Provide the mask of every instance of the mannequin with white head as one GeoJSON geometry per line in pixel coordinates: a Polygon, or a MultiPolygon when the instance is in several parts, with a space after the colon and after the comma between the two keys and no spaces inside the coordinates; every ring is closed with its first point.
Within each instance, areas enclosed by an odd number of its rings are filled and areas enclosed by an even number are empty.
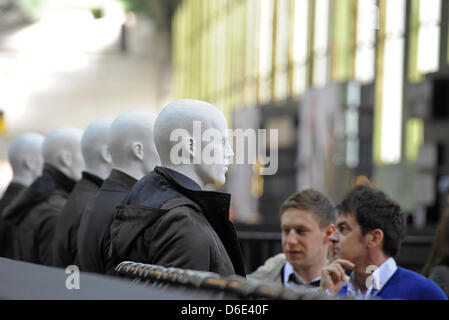
{"type": "Polygon", "coordinates": [[[43,155],[45,163],[50,164],[70,178],[74,180],[78,180],[81,179],[81,173],[84,169],[84,162],[81,150],[81,142],[83,131],[77,128],[67,127],[61,127],[50,132],[45,139],[43,145],[43,155]]]}
{"type": "Polygon", "coordinates": [[[13,172],[13,177],[12,181],[27,187],[39,176],[41,175],[43,166],[42,146],[44,139],[43,135],[35,133],[24,133],[17,137],[12,143],[8,152],[8,159],[11,165],[13,172]]]}
{"type": "Polygon", "coordinates": [[[163,166],[177,171],[192,179],[203,189],[208,184],[223,185],[225,181],[225,175],[229,161],[234,155],[228,141],[227,122],[221,111],[214,106],[204,101],[189,99],[175,101],[167,105],[160,113],[155,124],[155,143],[163,166]],[[180,162],[177,150],[182,149],[182,159],[180,162]],[[181,134],[175,133],[180,131],[185,133],[179,141],[181,134]],[[212,155],[214,161],[208,156],[212,155]]]}
{"type": "Polygon", "coordinates": [[[103,118],[93,121],[86,129],[82,137],[81,144],[82,153],[85,165],[85,171],[98,177],[104,180],[109,175],[113,165],[112,162],[112,158],[108,150],[108,141],[109,129],[113,121],[111,118],[103,118]]]}
{"type": "Polygon", "coordinates": [[[160,163],[159,157],[154,143],[153,132],[156,115],[149,112],[138,110],[132,110],[119,115],[110,126],[108,144],[108,150],[112,158],[114,168],[121,171],[138,180],[139,179],[154,169],[154,167],[160,163]]]}

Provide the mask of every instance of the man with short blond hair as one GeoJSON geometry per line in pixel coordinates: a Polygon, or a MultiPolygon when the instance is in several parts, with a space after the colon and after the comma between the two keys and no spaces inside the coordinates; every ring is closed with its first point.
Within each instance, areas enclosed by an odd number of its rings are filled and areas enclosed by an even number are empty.
{"type": "Polygon", "coordinates": [[[334,232],[335,212],[333,203],[324,195],[318,191],[312,189],[308,189],[293,194],[283,203],[280,209],[283,253],[277,255],[267,260],[264,265],[248,276],[249,278],[279,282],[287,286],[293,283],[297,285],[307,285],[315,287],[319,286],[321,271],[327,264],[327,259],[329,240],[330,235],[334,232]]]}

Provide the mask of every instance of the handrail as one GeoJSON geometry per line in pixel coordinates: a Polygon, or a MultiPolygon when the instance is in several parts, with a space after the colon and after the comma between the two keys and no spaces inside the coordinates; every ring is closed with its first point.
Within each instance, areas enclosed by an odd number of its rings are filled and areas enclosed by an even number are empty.
{"type": "Polygon", "coordinates": [[[341,299],[335,296],[330,296],[319,291],[319,288],[315,288],[296,286],[288,288],[279,283],[246,278],[241,276],[235,275],[224,277],[216,273],[178,268],[169,268],[158,265],[145,264],[129,261],[123,261],[115,267],[116,272],[123,276],[140,281],[141,280],[151,283],[165,283],[174,286],[188,287],[198,289],[213,290],[217,292],[227,293],[242,299],[305,300],[341,299]]]}

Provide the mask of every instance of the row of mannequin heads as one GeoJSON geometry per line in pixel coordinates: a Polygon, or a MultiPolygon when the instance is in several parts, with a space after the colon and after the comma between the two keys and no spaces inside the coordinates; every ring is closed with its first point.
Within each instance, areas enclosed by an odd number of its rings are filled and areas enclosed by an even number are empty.
{"type": "Polygon", "coordinates": [[[83,170],[104,179],[106,178],[114,167],[138,180],[151,171],[159,164],[186,175],[199,184],[202,189],[208,184],[224,185],[228,159],[234,155],[226,138],[227,122],[220,110],[211,104],[198,100],[185,99],[172,102],[163,108],[159,115],[140,110],[134,110],[123,113],[114,119],[106,118],[97,119],[88,125],[84,132],[78,128],[62,127],[53,130],[45,137],[36,133],[25,133],[16,138],[10,146],[8,157],[13,170],[13,181],[28,187],[42,172],[43,164],[47,163],[55,167],[67,176],[75,180],[81,179],[83,170]],[[193,122],[201,123],[201,133],[208,129],[214,129],[222,134],[223,140],[217,140],[212,151],[224,160],[217,163],[179,163],[173,161],[172,147],[181,143],[189,158],[194,158],[205,146],[205,141],[194,141],[199,138],[194,135],[193,122]],[[188,134],[188,139],[176,140],[170,139],[175,129],[184,129],[188,134]]]}

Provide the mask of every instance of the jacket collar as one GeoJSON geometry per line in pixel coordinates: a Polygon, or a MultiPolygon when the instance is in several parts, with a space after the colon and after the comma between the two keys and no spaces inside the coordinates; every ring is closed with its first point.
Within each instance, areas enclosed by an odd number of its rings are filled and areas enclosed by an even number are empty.
{"type": "Polygon", "coordinates": [[[67,194],[71,192],[76,182],[68,177],[55,167],[45,162],[42,175],[34,181],[28,189],[18,195],[14,200],[5,210],[3,214],[4,216],[15,224],[19,224],[29,211],[35,205],[44,201],[53,193],[58,190],[63,191],[67,194]]]}
{"type": "Polygon", "coordinates": [[[63,173],[58,169],[52,165],[45,162],[42,177],[46,178],[47,177],[52,180],[54,181],[55,185],[54,187],[63,189],[65,192],[70,193],[75,185],[76,181],[70,178],[63,173]]]}
{"type": "Polygon", "coordinates": [[[188,189],[197,190],[195,191],[200,191],[202,190],[200,186],[192,179],[185,175],[180,173],[179,172],[169,168],[165,167],[158,167],[164,170],[173,178],[175,182],[188,189]]]}
{"type": "Polygon", "coordinates": [[[130,190],[134,185],[137,181],[136,179],[125,173],[121,171],[113,168],[110,174],[107,179],[107,180],[120,184],[124,186],[128,189],[130,190]]]}
{"type": "Polygon", "coordinates": [[[216,223],[221,223],[223,219],[228,220],[231,194],[212,191],[202,191],[198,185],[191,179],[173,170],[157,166],[154,171],[162,177],[179,192],[199,205],[203,210],[203,214],[212,225],[214,228],[216,223]],[[198,186],[195,189],[185,186],[178,182],[183,178],[183,182],[190,186],[198,186]]]}
{"type": "Polygon", "coordinates": [[[237,235],[233,224],[229,219],[229,213],[231,194],[212,191],[204,191],[196,189],[192,189],[182,185],[177,181],[181,181],[182,176],[192,181],[190,184],[187,180],[183,181],[191,186],[194,181],[177,172],[172,175],[173,170],[157,166],[153,170],[165,179],[169,184],[186,197],[198,204],[202,208],[202,213],[219,237],[226,249],[234,266],[235,272],[241,275],[245,275],[243,260],[237,235]]]}
{"type": "Polygon", "coordinates": [[[101,187],[104,181],[104,180],[97,176],[88,172],[84,171],[82,173],[83,180],[84,179],[93,183],[99,187],[101,187]]]}
{"type": "Polygon", "coordinates": [[[4,195],[8,195],[11,194],[11,196],[15,196],[16,195],[23,190],[27,189],[27,187],[19,183],[15,182],[11,182],[8,186],[4,193],[4,195]]]}

